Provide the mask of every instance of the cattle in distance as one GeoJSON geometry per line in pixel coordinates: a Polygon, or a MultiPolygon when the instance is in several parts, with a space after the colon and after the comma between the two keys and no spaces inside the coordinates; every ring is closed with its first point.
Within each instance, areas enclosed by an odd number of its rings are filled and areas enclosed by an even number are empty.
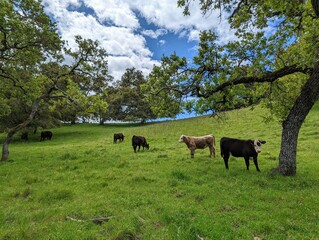
{"type": "Polygon", "coordinates": [[[179,140],[180,143],[185,143],[190,151],[191,157],[192,158],[194,158],[194,154],[196,149],[203,149],[207,147],[209,148],[210,152],[210,157],[213,155],[215,158],[215,138],[211,133],[210,135],[202,136],[191,136],[181,135],[180,139],[179,140]]]}
{"type": "Polygon", "coordinates": [[[42,131],[41,134],[40,141],[44,141],[46,139],[51,140],[52,136],[53,135],[51,131],[42,131]]]}
{"type": "Polygon", "coordinates": [[[113,139],[114,143],[117,143],[117,140],[121,141],[120,142],[124,140],[124,136],[125,137],[123,133],[115,133],[113,139]]]}
{"type": "Polygon", "coordinates": [[[28,140],[28,132],[22,132],[21,137],[22,140],[28,140]]]}
{"type": "Polygon", "coordinates": [[[245,160],[247,170],[249,170],[249,160],[252,156],[256,169],[256,170],[260,172],[257,159],[258,155],[261,151],[261,145],[266,143],[266,141],[260,140],[243,140],[225,137],[224,137],[220,139],[220,144],[221,156],[223,157],[226,169],[229,169],[228,165],[228,161],[230,156],[231,155],[235,157],[243,157],[245,160]]]}
{"type": "Polygon", "coordinates": [[[144,151],[144,146],[147,149],[149,149],[149,144],[147,142],[145,137],[141,136],[135,136],[135,134],[132,138],[132,146],[134,150],[135,154],[136,152],[136,150],[138,146],[138,151],[140,151],[140,147],[142,146],[144,151]]]}

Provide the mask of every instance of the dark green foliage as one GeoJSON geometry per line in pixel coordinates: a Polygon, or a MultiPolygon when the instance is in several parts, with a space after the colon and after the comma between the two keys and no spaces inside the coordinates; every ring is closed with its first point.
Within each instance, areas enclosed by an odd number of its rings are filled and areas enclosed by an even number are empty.
{"type": "Polygon", "coordinates": [[[133,68],[129,68],[131,69],[126,69],[126,71],[123,75],[120,81],[118,81],[114,87],[109,88],[107,100],[108,104],[108,109],[105,115],[105,119],[111,120],[130,121],[137,121],[144,122],[147,120],[156,118],[156,116],[151,109],[149,104],[146,100],[145,94],[142,89],[142,86],[147,83],[147,81],[144,76],[142,72],[133,68]]]}

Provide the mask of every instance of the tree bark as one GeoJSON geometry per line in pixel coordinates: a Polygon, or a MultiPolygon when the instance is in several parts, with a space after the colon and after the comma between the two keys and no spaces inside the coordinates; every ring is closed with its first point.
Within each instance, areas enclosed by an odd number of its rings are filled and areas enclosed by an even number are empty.
{"type": "Polygon", "coordinates": [[[49,96],[47,95],[43,95],[43,96],[37,99],[34,103],[30,114],[28,118],[22,123],[8,130],[7,137],[4,142],[3,145],[2,150],[2,154],[1,161],[5,161],[8,160],[9,154],[9,144],[12,142],[14,134],[15,134],[20,130],[24,128],[30,123],[31,123],[37,111],[41,101],[43,98],[49,96]]]}
{"type": "Polygon", "coordinates": [[[8,135],[3,144],[2,149],[2,156],[1,161],[4,161],[8,159],[9,153],[9,145],[13,139],[13,135],[11,136],[10,137],[11,133],[9,136],[9,132],[8,135]]]}
{"type": "Polygon", "coordinates": [[[296,157],[298,138],[299,131],[306,117],[311,109],[315,103],[319,98],[319,61],[315,65],[312,73],[308,80],[303,87],[299,96],[295,102],[286,119],[282,125],[282,131],[281,148],[279,158],[279,171],[282,175],[287,176],[294,176],[296,173],[296,157]]]}

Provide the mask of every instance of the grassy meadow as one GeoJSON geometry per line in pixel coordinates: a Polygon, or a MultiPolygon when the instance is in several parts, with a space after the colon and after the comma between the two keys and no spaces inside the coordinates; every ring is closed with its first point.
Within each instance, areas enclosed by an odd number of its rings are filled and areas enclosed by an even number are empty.
{"type": "MultiPolygon", "coordinates": [[[[280,148],[281,126],[276,122],[264,123],[263,117],[266,111],[258,107],[254,110],[246,109],[224,113],[224,118],[199,117],[183,120],[144,124],[104,125],[82,124],[51,129],[53,136],[51,141],[40,142],[40,136],[31,134],[28,143],[17,138],[10,146],[10,154],[8,162],[0,163],[0,239],[182,239],[319,239],[319,103],[312,110],[302,127],[299,137],[297,161],[297,177],[283,177],[271,170],[278,166],[278,157],[280,148]],[[224,136],[243,138],[259,138],[267,141],[258,159],[261,173],[257,172],[252,161],[248,172],[242,158],[230,158],[228,172],[220,156],[219,139],[224,136]],[[194,159],[190,159],[190,154],[185,144],[177,143],[181,134],[192,135],[214,134],[216,138],[216,158],[209,158],[209,149],[196,150],[194,159]],[[145,135],[150,145],[150,149],[134,153],[131,144],[131,135],[145,135]],[[123,143],[113,144],[113,134],[117,132],[123,132],[126,137],[123,143]],[[109,221],[97,225],[89,219],[109,216],[109,221]]],[[[1,143],[5,137],[2,133],[0,139],[1,143]]]]}

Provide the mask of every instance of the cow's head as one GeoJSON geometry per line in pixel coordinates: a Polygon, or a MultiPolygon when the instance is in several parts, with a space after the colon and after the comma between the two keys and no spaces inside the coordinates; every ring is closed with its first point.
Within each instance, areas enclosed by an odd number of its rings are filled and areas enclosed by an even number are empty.
{"type": "Polygon", "coordinates": [[[180,140],[179,138],[179,143],[183,143],[186,137],[185,135],[181,135],[180,140]]]}
{"type": "Polygon", "coordinates": [[[266,143],[266,141],[260,140],[256,139],[258,140],[254,140],[254,143],[253,143],[255,151],[257,152],[255,153],[260,153],[261,151],[261,145],[266,143]]]}
{"type": "Polygon", "coordinates": [[[145,148],[149,150],[149,144],[145,144],[145,148]]]}

